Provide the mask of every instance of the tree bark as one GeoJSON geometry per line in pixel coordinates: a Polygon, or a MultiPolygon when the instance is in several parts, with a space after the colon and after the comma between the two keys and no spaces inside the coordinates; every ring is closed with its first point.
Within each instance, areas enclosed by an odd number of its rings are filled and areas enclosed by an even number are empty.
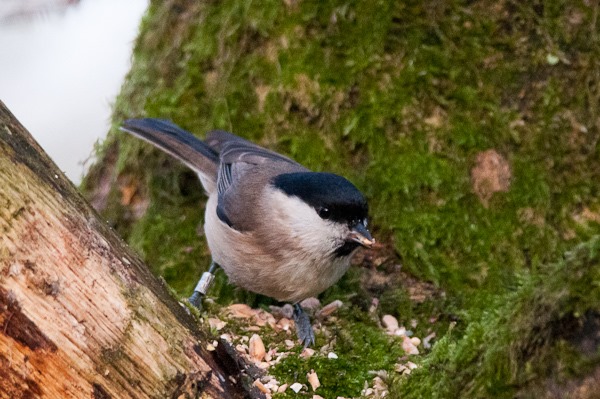
{"type": "Polygon", "coordinates": [[[206,351],[206,338],[198,331],[194,321],[133,253],[98,216],[5,106],[0,103],[0,398],[38,397],[53,398],[124,398],[169,397],[236,398],[245,396],[241,389],[231,383],[218,353],[206,351]]]}

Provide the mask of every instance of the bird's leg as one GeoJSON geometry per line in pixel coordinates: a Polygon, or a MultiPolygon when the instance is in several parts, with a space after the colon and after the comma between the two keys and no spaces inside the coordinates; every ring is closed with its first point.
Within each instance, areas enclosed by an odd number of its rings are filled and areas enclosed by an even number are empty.
{"type": "Polygon", "coordinates": [[[299,304],[293,304],[294,308],[293,317],[296,324],[296,329],[297,335],[301,342],[305,348],[315,344],[315,337],[313,329],[309,317],[299,304]]]}
{"type": "Polygon", "coordinates": [[[192,295],[190,296],[189,301],[192,305],[199,309],[203,308],[202,307],[202,298],[205,296],[213,282],[215,276],[214,274],[218,266],[214,261],[212,261],[208,271],[203,273],[199,281],[196,286],[192,295]]]}

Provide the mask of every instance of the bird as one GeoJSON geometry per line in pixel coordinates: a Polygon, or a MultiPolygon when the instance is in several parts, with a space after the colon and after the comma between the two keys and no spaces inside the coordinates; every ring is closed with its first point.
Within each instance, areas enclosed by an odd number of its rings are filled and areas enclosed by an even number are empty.
{"type": "Polygon", "coordinates": [[[179,160],[196,172],[208,197],[205,209],[204,231],[212,259],[209,271],[203,274],[190,300],[194,306],[201,307],[201,299],[206,293],[218,267],[224,271],[231,283],[244,289],[292,304],[298,339],[305,347],[315,345],[315,337],[309,317],[299,304],[304,299],[316,296],[337,282],[349,268],[351,255],[360,247],[372,247],[375,241],[368,229],[368,206],[366,198],[357,187],[344,177],[332,173],[311,171],[292,159],[223,130],[211,130],[203,140],[166,119],[141,118],[124,120],[121,130],[146,141],[179,160]]]}

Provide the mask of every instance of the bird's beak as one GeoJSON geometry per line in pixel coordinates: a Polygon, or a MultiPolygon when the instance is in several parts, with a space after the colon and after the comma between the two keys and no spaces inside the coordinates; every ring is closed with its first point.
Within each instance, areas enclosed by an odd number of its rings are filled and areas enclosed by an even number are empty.
{"type": "Polygon", "coordinates": [[[370,248],[375,244],[375,240],[367,229],[364,224],[359,222],[353,226],[351,231],[349,235],[349,239],[356,242],[365,247],[370,248]]]}

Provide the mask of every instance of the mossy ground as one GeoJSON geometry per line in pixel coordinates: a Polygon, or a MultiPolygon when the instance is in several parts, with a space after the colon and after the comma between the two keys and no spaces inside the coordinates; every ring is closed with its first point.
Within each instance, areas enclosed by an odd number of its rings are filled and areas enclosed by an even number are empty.
{"type": "MultiPolygon", "coordinates": [[[[149,116],[171,119],[193,132],[226,129],[289,155],[310,168],[341,173],[357,184],[369,198],[375,235],[397,254],[404,271],[435,285],[446,294],[417,305],[409,301],[403,286],[372,292],[357,284],[362,271],[357,269],[324,297],[338,297],[363,309],[371,295],[382,296],[383,308],[407,323],[413,318],[425,320],[434,314],[446,323],[435,327],[440,342],[422,358],[420,370],[394,382],[392,392],[399,397],[492,397],[535,396],[548,378],[576,379],[598,366],[598,356],[584,357],[555,325],[576,326],[599,313],[598,256],[588,256],[575,276],[563,254],[587,241],[587,248],[596,249],[600,218],[600,53],[598,3],[582,1],[449,1],[359,2],[337,1],[188,2],[172,0],[163,2],[152,1],[138,37],[131,70],[115,106],[114,125],[128,117],[149,116]],[[509,191],[495,193],[485,205],[472,191],[470,171],[479,152],[493,148],[509,162],[512,176],[509,191]],[[450,319],[459,323],[449,331],[450,319]],[[557,371],[543,365],[561,365],[557,371]]],[[[209,264],[209,254],[198,229],[203,217],[201,188],[185,168],[142,143],[112,131],[102,149],[100,161],[82,185],[91,197],[98,197],[98,182],[108,178],[115,188],[104,196],[104,216],[182,296],[189,294],[199,273],[209,264]],[[122,195],[127,189],[148,202],[148,209],[138,219],[122,195]]],[[[357,396],[368,370],[393,367],[389,343],[373,324],[363,323],[361,317],[346,313],[341,323],[357,344],[343,347],[351,361],[335,369],[314,364],[283,364],[279,370],[316,368],[319,374],[339,375],[336,384],[344,395],[357,396]]],[[[221,275],[214,293],[224,303],[236,297],[221,275]]]]}

